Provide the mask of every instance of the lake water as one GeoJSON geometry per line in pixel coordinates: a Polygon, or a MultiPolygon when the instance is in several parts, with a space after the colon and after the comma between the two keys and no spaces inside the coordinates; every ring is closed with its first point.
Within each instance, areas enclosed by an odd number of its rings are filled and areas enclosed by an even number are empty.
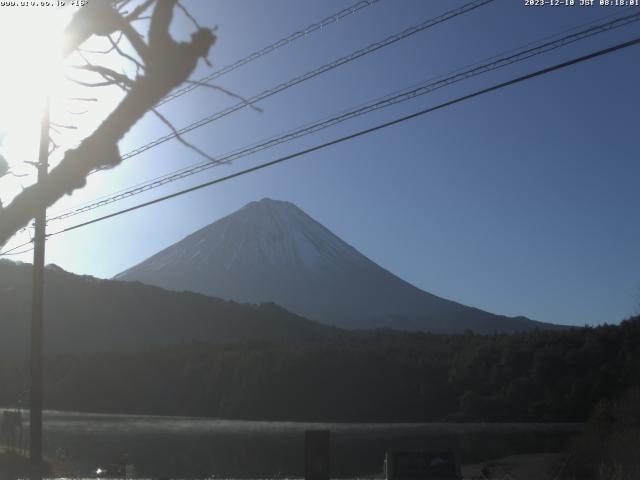
{"type": "Polygon", "coordinates": [[[454,449],[460,451],[463,464],[517,453],[557,451],[582,426],[578,424],[470,423],[356,424],[241,421],[191,418],[93,414],[49,411],[44,413],[45,454],[74,475],[88,475],[101,465],[116,463],[124,453],[129,455],[136,467],[139,476],[159,478],[215,477],[258,478],[301,477],[304,470],[304,431],[308,429],[328,429],[331,433],[331,474],[340,477],[366,476],[382,472],[384,453],[390,449],[454,449]]]}

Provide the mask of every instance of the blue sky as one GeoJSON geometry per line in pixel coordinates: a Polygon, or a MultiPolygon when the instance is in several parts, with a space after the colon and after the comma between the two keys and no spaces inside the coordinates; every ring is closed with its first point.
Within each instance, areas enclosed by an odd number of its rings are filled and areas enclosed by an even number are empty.
{"type": "MultiPolygon", "coordinates": [[[[47,261],[77,273],[110,277],[253,200],[268,197],[291,201],[380,265],[428,292],[497,313],[567,324],[615,323],[637,312],[640,301],[640,226],[636,186],[640,173],[637,112],[640,99],[640,50],[639,46],[471,100],[449,108],[224,184],[50,239],[47,246],[47,261]]],[[[247,109],[188,134],[189,140],[216,156],[528,43],[624,10],[618,7],[527,7],[517,0],[498,0],[261,102],[263,114],[247,109]]],[[[374,5],[216,80],[217,84],[247,97],[465,3],[460,1],[382,0],[374,5]]],[[[220,176],[443,101],[545,66],[632,38],[640,33],[640,22],[436,92],[267,151],[70,220],[66,226],[220,176]]],[[[216,68],[222,66],[356,2],[327,0],[218,1],[188,0],[186,4],[202,24],[218,27],[218,40],[209,57],[216,68]]],[[[202,160],[174,140],[131,159],[117,169],[92,176],[87,188],[49,209],[53,213],[202,160]]],[[[179,128],[231,104],[235,101],[213,90],[199,89],[161,108],[179,128]]],[[[167,132],[159,122],[150,116],[142,121],[120,144],[124,153],[167,132]]],[[[186,38],[192,26],[178,17],[173,33],[186,38]]],[[[202,64],[195,78],[212,71],[202,64]]]]}

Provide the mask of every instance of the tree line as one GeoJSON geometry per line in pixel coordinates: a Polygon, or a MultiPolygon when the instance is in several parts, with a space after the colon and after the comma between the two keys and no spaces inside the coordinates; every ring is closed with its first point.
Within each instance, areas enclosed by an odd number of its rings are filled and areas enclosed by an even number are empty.
{"type": "MultiPolygon", "coordinates": [[[[342,333],[333,338],[321,338],[295,342],[237,342],[222,344],[191,342],[132,351],[54,354],[45,359],[45,408],[53,409],[115,413],[199,416],[238,419],[326,421],[585,421],[598,402],[613,399],[640,383],[640,316],[617,325],[496,335],[407,333],[383,330],[357,333],[342,333]]],[[[25,357],[5,356],[0,363],[0,405],[11,406],[27,401],[28,365],[25,357]]]]}

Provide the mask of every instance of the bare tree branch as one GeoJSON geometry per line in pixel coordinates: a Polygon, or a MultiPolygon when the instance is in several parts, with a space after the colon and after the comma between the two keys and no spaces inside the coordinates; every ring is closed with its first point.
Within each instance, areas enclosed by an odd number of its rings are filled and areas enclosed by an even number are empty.
{"type": "Polygon", "coordinates": [[[1,155],[0,156],[0,177],[7,176],[5,175],[10,175],[14,177],[24,177],[29,175],[27,174],[17,174],[11,171],[11,170],[8,163],[5,158],[1,155]]]}
{"type": "Polygon", "coordinates": [[[142,46],[140,42],[144,43],[136,31],[131,26],[131,22],[144,12],[156,0],[148,0],[125,19],[120,14],[118,10],[129,2],[121,2],[110,0],[91,1],[76,12],[65,31],[65,37],[69,39],[63,50],[64,57],[77,49],[93,35],[102,36],[108,36],[118,31],[122,32],[137,50],[142,46]]]}
{"type": "Polygon", "coordinates": [[[107,36],[110,41],[112,45],[109,49],[105,50],[90,50],[79,48],[78,49],[79,52],[91,54],[98,54],[105,55],[110,53],[114,51],[116,45],[120,45],[119,44],[124,36],[123,32],[119,32],[118,38],[114,41],[110,35],[107,36]]]}
{"type": "Polygon", "coordinates": [[[179,0],[176,5],[192,23],[194,25],[196,29],[198,29],[202,28],[197,21],[183,5],[182,5],[179,0]]]}
{"type": "Polygon", "coordinates": [[[237,99],[243,102],[247,105],[254,110],[258,112],[263,113],[263,109],[249,102],[246,98],[234,93],[229,90],[217,85],[204,82],[188,80],[184,83],[187,83],[217,90],[229,96],[237,99]]]}
{"type": "Polygon", "coordinates": [[[112,45],[112,49],[114,49],[118,54],[127,59],[136,65],[136,74],[139,74],[140,70],[144,70],[144,65],[143,65],[137,60],[131,56],[122,51],[119,47],[117,43],[110,37],[112,36],[107,36],[108,39],[112,45]]]}
{"type": "MultiPolygon", "coordinates": [[[[155,0],[146,0],[145,2],[133,10],[130,14],[126,14],[125,17],[126,21],[131,22],[142,18],[144,18],[140,16],[153,4],[155,0]]],[[[146,18],[148,17],[143,17],[146,18]]],[[[201,27],[196,27],[199,28],[201,27]]]]}
{"type": "Polygon", "coordinates": [[[105,36],[118,31],[118,14],[114,7],[115,2],[106,0],[95,2],[90,2],[85,6],[76,12],[65,30],[65,37],[69,39],[63,49],[63,55],[67,56],[72,52],[76,50],[87,40],[94,35],[105,36]]]}
{"type": "Polygon", "coordinates": [[[99,100],[96,98],[76,97],[68,97],[67,99],[71,101],[86,102],[96,102],[99,100]]]}
{"type": "Polygon", "coordinates": [[[54,128],[58,128],[72,130],[77,130],[78,128],[77,126],[73,125],[65,125],[54,122],[50,122],[50,127],[54,128]]]}
{"type": "Polygon", "coordinates": [[[117,85],[117,82],[113,81],[95,82],[96,83],[90,82],[86,82],[76,79],[69,77],[66,79],[80,86],[91,88],[111,86],[117,85]]]}
{"type": "Polygon", "coordinates": [[[178,141],[190,149],[194,151],[208,160],[213,162],[217,161],[216,159],[189,142],[185,140],[175,127],[171,123],[170,121],[154,108],[152,111],[162,122],[170,128],[178,141]]]}
{"type": "Polygon", "coordinates": [[[90,111],[88,110],[78,111],[74,111],[69,109],[65,109],[66,113],[69,113],[67,114],[78,116],[87,114],[90,111]]]}
{"type": "MultiPolygon", "coordinates": [[[[130,89],[123,99],[99,127],[76,148],[66,152],[60,162],[41,183],[28,186],[8,205],[0,211],[0,246],[29,222],[42,207],[48,207],[65,195],[85,186],[88,175],[92,170],[115,167],[122,161],[117,144],[133,126],[165,96],[189,78],[201,58],[206,58],[216,38],[210,29],[199,29],[193,33],[190,42],[176,42],[168,32],[177,0],[163,0],[155,4],[149,28],[148,45],[144,45],[146,58],[142,56],[145,68],[144,75],[132,80],[130,89]]],[[[107,14],[116,17],[120,23],[116,28],[110,28],[108,17],[102,27],[91,23],[104,21],[91,18],[90,28],[84,26],[78,27],[81,34],[76,40],[76,44],[83,35],[107,35],[118,29],[126,33],[126,27],[133,29],[114,9],[114,3],[105,1],[108,7],[107,14]]],[[[78,13],[104,2],[97,2],[91,2],[78,13]]],[[[127,2],[120,2],[115,5],[124,6],[127,2]]]]}
{"type": "Polygon", "coordinates": [[[113,70],[103,66],[88,64],[89,65],[79,66],[75,67],[75,68],[92,72],[97,74],[101,76],[105,81],[120,85],[127,87],[131,87],[134,81],[132,80],[124,74],[121,74],[113,70]]]}
{"type": "Polygon", "coordinates": [[[59,145],[52,139],[50,139],[50,143],[48,153],[48,155],[50,155],[59,148],[59,145]]]}

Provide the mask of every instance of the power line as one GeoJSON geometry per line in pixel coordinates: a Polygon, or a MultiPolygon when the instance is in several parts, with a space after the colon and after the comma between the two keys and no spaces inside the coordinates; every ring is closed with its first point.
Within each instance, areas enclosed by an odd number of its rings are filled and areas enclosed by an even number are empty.
{"type": "MultiPolygon", "coordinates": [[[[381,0],[361,0],[356,3],[308,26],[291,34],[224,67],[195,82],[168,94],[159,101],[155,106],[160,106],[186,94],[199,87],[204,86],[209,82],[257,59],[267,55],[285,46],[314,32],[337,22],[342,19],[376,3],[381,0]]],[[[102,168],[90,173],[91,174],[103,170],[102,168]]]]}
{"type": "Polygon", "coordinates": [[[60,230],[49,235],[54,236],[77,229],[158,203],[210,186],[263,169],[335,145],[427,114],[491,92],[583,62],[640,44],[640,36],[632,40],[625,42],[539,70],[490,87],[485,88],[457,98],[381,124],[317,145],[235,173],[206,182],[138,205],[60,230]]]}
{"type": "Polygon", "coordinates": [[[134,186],[100,200],[89,203],[51,218],[50,221],[60,220],[92,210],[190,176],[231,161],[330,127],[356,117],[427,94],[436,90],[481,74],[507,66],[562,47],[590,37],[640,20],[640,13],[636,13],[565,36],[496,60],[485,63],[479,62],[472,68],[464,71],[456,70],[453,75],[437,77],[441,80],[424,82],[413,87],[368,103],[346,112],[341,113],[312,124],[309,124],[280,136],[272,137],[264,141],[256,143],[224,155],[213,162],[203,162],[134,186]]]}
{"type": "Polygon", "coordinates": [[[12,253],[14,252],[20,248],[21,248],[34,242],[31,239],[30,241],[20,244],[8,250],[1,252],[0,251],[0,256],[20,255],[21,254],[26,253],[32,250],[33,250],[33,248],[26,250],[22,252],[12,253]]]}
{"type": "Polygon", "coordinates": [[[388,37],[381,41],[374,43],[306,73],[296,77],[260,93],[244,101],[239,102],[221,111],[215,113],[178,130],[139,147],[125,154],[121,158],[125,160],[144,152],[165,142],[215,121],[250,105],[263,100],[303,82],[374,52],[420,32],[494,1],[495,0],[476,0],[409,28],[397,34],[388,37]]]}
{"type": "Polygon", "coordinates": [[[34,249],[32,246],[31,248],[18,252],[10,253],[6,253],[0,254],[0,255],[5,256],[17,256],[32,252],[34,249]]]}
{"type": "Polygon", "coordinates": [[[157,105],[162,105],[188,93],[193,90],[211,81],[236,69],[259,58],[274,52],[280,48],[291,44],[291,43],[327,26],[337,22],[341,19],[357,12],[379,1],[380,0],[364,0],[358,2],[351,6],[310,25],[283,38],[259,50],[252,53],[247,56],[212,73],[193,84],[186,86],[171,93],[164,97],[157,105]]]}

